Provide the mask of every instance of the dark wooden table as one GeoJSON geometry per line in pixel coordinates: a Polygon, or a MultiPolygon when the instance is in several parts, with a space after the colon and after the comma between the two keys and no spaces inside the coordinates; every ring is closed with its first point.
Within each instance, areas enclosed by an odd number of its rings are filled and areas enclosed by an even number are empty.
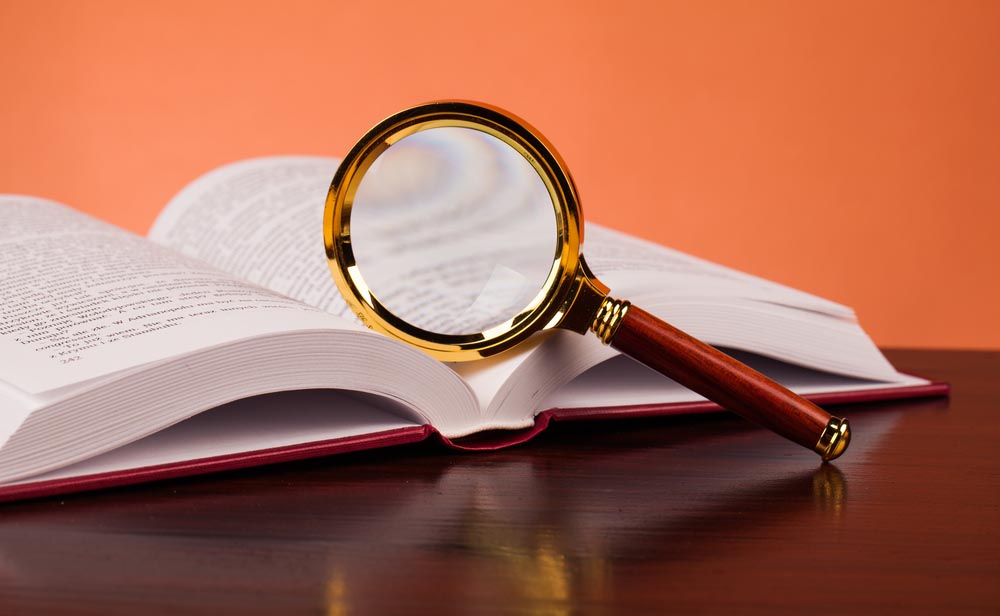
{"type": "Polygon", "coordinates": [[[943,614],[1000,613],[1000,353],[898,351],[889,354],[898,367],[953,383],[952,399],[844,406],[856,433],[850,451],[833,465],[820,465],[814,455],[731,416],[632,421],[557,427],[534,443],[494,454],[459,454],[424,445],[81,495],[0,506],[0,613],[140,614],[147,613],[329,614],[420,613],[626,614],[675,612],[734,613],[943,614]]]}

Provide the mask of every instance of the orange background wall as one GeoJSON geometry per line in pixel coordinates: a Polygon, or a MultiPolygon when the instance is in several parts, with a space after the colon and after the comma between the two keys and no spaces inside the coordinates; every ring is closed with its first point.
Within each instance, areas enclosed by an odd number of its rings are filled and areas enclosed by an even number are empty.
{"type": "Polygon", "coordinates": [[[558,147],[574,172],[588,218],[851,305],[879,344],[886,346],[1000,348],[1000,129],[1000,2],[832,2],[437,1],[403,2],[134,2],[0,0],[0,190],[49,196],[137,232],[145,232],[161,205],[199,173],[235,159],[274,153],[343,154],[361,133],[380,118],[409,104],[449,97],[479,99],[508,108],[538,126],[558,147]]]}

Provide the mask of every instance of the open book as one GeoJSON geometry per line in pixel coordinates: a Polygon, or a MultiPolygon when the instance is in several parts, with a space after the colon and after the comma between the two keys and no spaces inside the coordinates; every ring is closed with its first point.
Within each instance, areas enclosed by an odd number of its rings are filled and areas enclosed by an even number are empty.
{"type": "MultiPolygon", "coordinates": [[[[191,183],[167,205],[145,239],[50,201],[20,196],[0,196],[0,500],[43,495],[424,440],[434,434],[456,447],[493,447],[526,440],[552,420],[703,411],[717,408],[689,391],[602,346],[598,339],[560,331],[540,334],[522,348],[485,361],[450,365],[362,327],[348,310],[328,273],[320,231],[324,200],[337,160],[317,157],[275,157],[239,162],[216,170],[191,183]],[[493,438],[463,439],[487,431],[493,438]]],[[[711,344],[728,349],[772,378],[820,403],[942,394],[946,386],[896,372],[863,331],[850,308],[594,225],[588,225],[584,249],[590,266],[618,297],[624,297],[711,344]]]]}

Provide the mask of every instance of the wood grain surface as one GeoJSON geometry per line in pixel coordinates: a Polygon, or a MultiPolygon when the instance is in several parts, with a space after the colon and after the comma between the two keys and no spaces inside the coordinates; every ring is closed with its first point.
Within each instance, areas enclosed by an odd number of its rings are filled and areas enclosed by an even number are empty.
{"type": "Polygon", "coordinates": [[[846,409],[855,432],[851,449],[835,463],[822,465],[814,454],[732,415],[560,425],[530,444],[497,453],[463,454],[423,445],[59,498],[0,506],[0,614],[380,614],[600,614],[681,613],[996,614],[1000,609],[1000,418],[1000,352],[897,351],[889,354],[898,367],[953,383],[952,399],[852,405],[846,409]]]}

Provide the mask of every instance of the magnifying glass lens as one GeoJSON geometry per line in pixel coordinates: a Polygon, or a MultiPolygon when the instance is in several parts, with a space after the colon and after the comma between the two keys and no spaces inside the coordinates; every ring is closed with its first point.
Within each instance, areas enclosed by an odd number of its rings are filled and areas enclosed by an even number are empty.
{"type": "Polygon", "coordinates": [[[374,160],[358,186],[350,216],[350,238],[358,269],[372,295],[392,314],[413,326],[440,335],[473,335],[506,323],[541,299],[555,265],[558,238],[555,209],[544,181],[522,155],[496,138],[474,129],[461,127],[444,127],[422,130],[397,141],[374,160]]]}

